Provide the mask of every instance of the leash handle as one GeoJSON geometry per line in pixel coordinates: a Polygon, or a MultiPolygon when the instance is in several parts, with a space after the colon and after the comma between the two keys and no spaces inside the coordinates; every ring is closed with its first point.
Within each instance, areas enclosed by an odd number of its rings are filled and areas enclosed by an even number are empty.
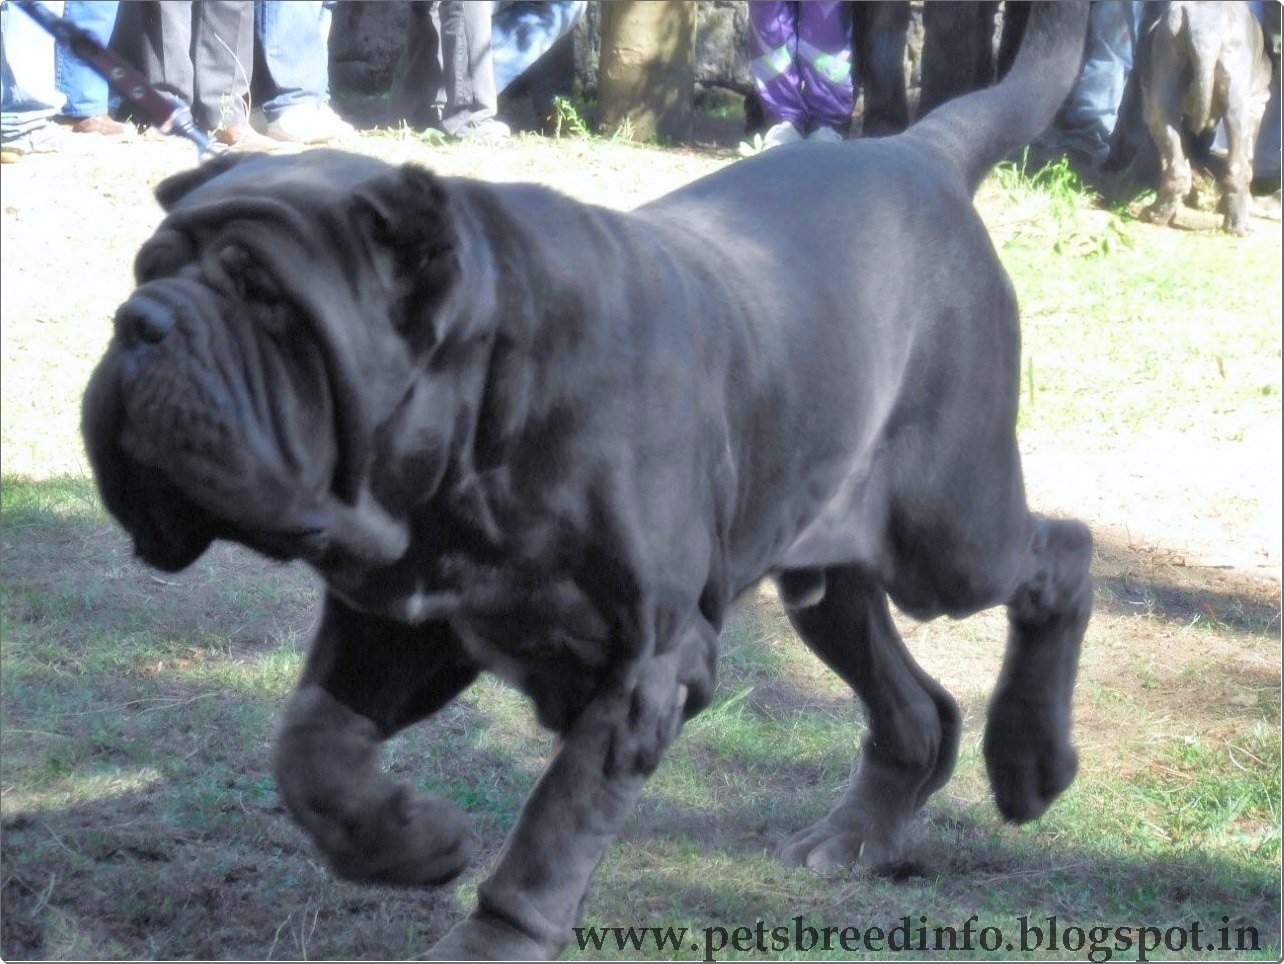
{"type": "Polygon", "coordinates": [[[55,15],[35,0],[10,0],[13,4],[98,73],[127,100],[154,123],[163,133],[183,136],[195,144],[202,159],[221,153],[225,150],[197,125],[188,107],[177,98],[159,91],[150,85],[140,72],[81,28],[55,15]]]}

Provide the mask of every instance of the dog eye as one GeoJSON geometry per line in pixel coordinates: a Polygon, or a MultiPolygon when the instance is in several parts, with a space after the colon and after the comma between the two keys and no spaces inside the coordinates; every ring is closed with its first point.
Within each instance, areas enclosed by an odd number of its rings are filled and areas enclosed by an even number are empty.
{"type": "Polygon", "coordinates": [[[266,302],[273,302],[279,299],[279,290],[270,273],[251,253],[239,247],[228,247],[219,254],[219,265],[241,298],[251,301],[266,302]]]}

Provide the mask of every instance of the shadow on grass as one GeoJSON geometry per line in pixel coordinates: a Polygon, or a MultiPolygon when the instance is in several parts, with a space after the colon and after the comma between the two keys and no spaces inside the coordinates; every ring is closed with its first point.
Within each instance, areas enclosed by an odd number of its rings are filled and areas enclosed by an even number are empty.
{"type": "MultiPolygon", "coordinates": [[[[995,926],[1003,936],[996,953],[982,953],[973,936],[972,954],[948,954],[946,959],[1083,959],[1085,952],[1064,939],[1071,929],[1106,931],[1105,948],[1119,953],[1091,959],[1136,960],[1140,927],[1155,928],[1197,958],[1225,950],[1263,960],[1278,960],[1280,941],[1279,877],[1216,854],[1192,852],[1176,857],[1122,857],[1068,842],[1033,843],[986,821],[930,805],[912,865],[902,864],[894,875],[858,871],[842,878],[824,879],[780,866],[758,843],[729,837],[695,857],[683,857],[684,846],[665,834],[627,837],[630,854],[655,850],[675,863],[669,872],[629,873],[621,860],[608,859],[586,908],[585,925],[600,927],[624,926],[750,929],[760,920],[768,930],[795,922],[810,928],[880,928],[884,934],[908,917],[913,932],[926,924],[928,958],[940,957],[931,942],[935,926],[951,927],[961,932],[971,917],[974,933],[995,926]],[[613,916],[625,890],[636,917],[624,920],[613,916]],[[1022,921],[1043,931],[1041,948],[1030,930],[1025,951],[1021,948],[1022,921]],[[1199,947],[1188,946],[1192,925],[1198,922],[1203,938],[1199,947]],[[1049,947],[1050,920],[1063,936],[1059,947],[1049,947]],[[1122,932],[1132,935],[1131,953],[1119,940],[1122,932]]],[[[813,951],[805,959],[925,959],[884,947],[851,955],[813,951]]],[[[746,814],[733,810],[724,816],[732,833],[746,814]]],[[[775,957],[799,960],[794,947],[776,948],[775,957]]],[[[725,955],[722,959],[752,959],[754,955],[725,955]]],[[[705,942],[692,932],[697,947],[705,942]]]]}
{"type": "MultiPolygon", "coordinates": [[[[153,672],[122,657],[115,669],[54,664],[31,652],[6,631],[3,688],[3,820],[0,824],[1,897],[0,954],[4,959],[403,959],[421,956],[462,913],[454,887],[427,891],[359,887],[336,881],[277,797],[271,771],[270,749],[283,693],[300,664],[295,653],[279,675],[243,663],[239,686],[201,677],[204,669],[153,672]]],[[[438,790],[469,809],[477,837],[479,857],[465,883],[491,862],[536,773],[519,747],[510,753],[479,745],[492,724],[489,716],[469,693],[438,716],[395,741],[393,771],[420,790],[438,790]]]]}
{"type": "Polygon", "coordinates": [[[1097,605],[1107,610],[1129,615],[1146,614],[1170,623],[1185,626],[1200,622],[1265,637],[1279,637],[1281,625],[1280,586],[1277,580],[1240,576],[1228,567],[1204,567],[1169,564],[1134,546],[1098,535],[1096,539],[1094,573],[1097,589],[1097,605]]]}

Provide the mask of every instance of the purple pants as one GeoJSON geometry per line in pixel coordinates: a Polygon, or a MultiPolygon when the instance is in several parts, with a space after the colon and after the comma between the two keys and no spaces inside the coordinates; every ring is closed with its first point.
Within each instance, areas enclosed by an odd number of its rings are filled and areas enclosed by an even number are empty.
{"type": "Polygon", "coordinates": [[[765,113],[772,121],[788,121],[805,134],[818,125],[846,129],[854,109],[851,42],[851,9],[847,2],[775,2],[771,0],[751,0],[749,5],[751,68],[765,113]]]}

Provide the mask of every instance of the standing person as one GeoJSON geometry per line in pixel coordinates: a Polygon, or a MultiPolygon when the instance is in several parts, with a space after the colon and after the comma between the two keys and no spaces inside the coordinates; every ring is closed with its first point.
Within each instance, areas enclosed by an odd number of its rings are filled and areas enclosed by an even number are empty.
{"type": "Polygon", "coordinates": [[[851,55],[851,11],[848,2],[776,2],[772,0],[752,0],[749,4],[751,69],[769,127],[763,139],[767,148],[804,139],[841,142],[849,128],[855,100],[851,55]]]}
{"type": "MultiPolygon", "coordinates": [[[[59,91],[66,99],[54,121],[76,134],[93,134],[119,138],[134,134],[133,128],[112,118],[109,113],[111,93],[107,82],[101,75],[62,44],[56,44],[54,59],[55,80],[59,91]]],[[[116,22],[119,3],[115,0],[65,0],[63,18],[83,30],[105,47],[109,44],[116,22]]]]}
{"type": "Polygon", "coordinates": [[[1091,5],[1085,59],[1079,78],[1057,117],[1063,145],[1069,158],[1081,175],[1089,177],[1096,175],[1108,158],[1127,80],[1132,69],[1146,4],[1138,0],[1095,0],[1091,5]]]}
{"type": "Polygon", "coordinates": [[[137,15],[140,46],[138,65],[149,83],[190,105],[195,123],[212,133],[217,142],[238,149],[269,150],[277,143],[255,132],[248,121],[247,97],[254,50],[254,0],[145,0],[125,5],[137,15]]]}
{"type": "Polygon", "coordinates": [[[509,137],[510,127],[496,117],[498,96],[494,72],[492,36],[493,4],[489,2],[460,2],[456,0],[443,0],[439,8],[441,48],[445,102],[441,124],[448,135],[464,138],[495,139],[509,137]]]}
{"type": "Polygon", "coordinates": [[[256,72],[254,85],[262,102],[261,120],[257,113],[253,119],[261,132],[278,141],[313,144],[346,138],[354,134],[354,129],[337,115],[330,105],[328,42],[330,14],[322,0],[255,0],[255,30],[262,59],[262,77],[256,72]]]}
{"type": "Polygon", "coordinates": [[[405,67],[394,85],[393,100],[401,116],[420,126],[439,126],[450,135],[463,138],[503,138],[510,134],[509,126],[497,118],[499,94],[532,76],[532,68],[569,34],[586,10],[586,0],[555,0],[502,3],[448,1],[412,4],[412,20],[405,67]]]}
{"type": "MultiPolygon", "coordinates": [[[[7,3],[0,6],[0,141],[3,147],[3,159],[7,162],[21,155],[59,151],[66,140],[65,132],[52,121],[62,99],[54,80],[54,40],[42,27],[20,10],[7,3]]],[[[63,13],[61,0],[47,0],[42,4],[60,17],[63,13]]]]}

